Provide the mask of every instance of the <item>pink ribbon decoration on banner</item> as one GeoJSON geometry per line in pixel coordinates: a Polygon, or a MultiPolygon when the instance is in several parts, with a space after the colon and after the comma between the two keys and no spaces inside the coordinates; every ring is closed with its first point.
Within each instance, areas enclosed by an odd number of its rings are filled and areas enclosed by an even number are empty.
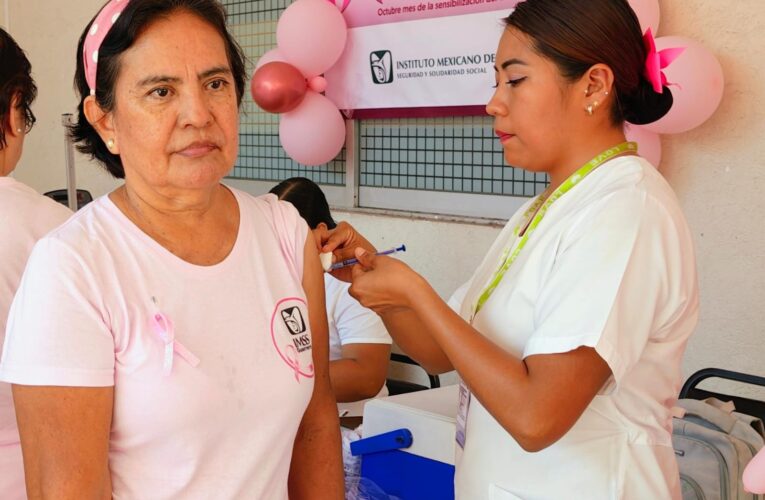
{"type": "Polygon", "coordinates": [[[174,327],[172,321],[163,314],[158,312],[152,316],[152,325],[155,332],[163,342],[164,346],[163,374],[166,376],[171,373],[173,363],[174,353],[176,353],[188,362],[192,367],[196,367],[200,362],[199,358],[192,353],[179,342],[174,339],[174,327]]]}
{"type": "Polygon", "coordinates": [[[86,80],[90,89],[90,94],[95,96],[97,70],[100,47],[116,21],[129,2],[129,0],[111,0],[99,13],[93,22],[89,32],[85,39],[83,49],[83,58],[86,80]]]}
{"type": "MultiPolygon", "coordinates": [[[[342,5],[337,3],[341,1],[341,0],[326,0],[328,1],[334,5],[338,6],[341,12],[344,12],[350,4],[352,0],[342,0],[342,5]]],[[[383,0],[376,0],[378,3],[383,4],[383,0]]]]}
{"type": "Polygon", "coordinates": [[[668,82],[666,76],[662,70],[666,68],[680,56],[685,51],[685,47],[668,48],[657,52],[655,40],[650,27],[643,36],[645,46],[648,53],[645,66],[645,76],[651,83],[654,91],[659,94],[663,93],[664,86],[676,85],[668,82]]]}

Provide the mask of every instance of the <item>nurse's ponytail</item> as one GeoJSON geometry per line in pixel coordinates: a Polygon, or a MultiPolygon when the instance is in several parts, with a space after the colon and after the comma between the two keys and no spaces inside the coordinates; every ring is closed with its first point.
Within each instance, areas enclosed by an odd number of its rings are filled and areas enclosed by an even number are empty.
{"type": "Polygon", "coordinates": [[[564,77],[572,81],[578,80],[594,65],[600,63],[605,64],[613,70],[615,98],[611,113],[611,119],[615,126],[625,121],[636,124],[651,123],[663,117],[670,109],[673,101],[671,92],[665,86],[662,93],[656,93],[644,73],[647,55],[639,22],[635,13],[626,0],[527,0],[518,4],[513,12],[505,21],[508,27],[512,27],[527,35],[532,40],[535,49],[539,54],[555,63],[564,77]]]}

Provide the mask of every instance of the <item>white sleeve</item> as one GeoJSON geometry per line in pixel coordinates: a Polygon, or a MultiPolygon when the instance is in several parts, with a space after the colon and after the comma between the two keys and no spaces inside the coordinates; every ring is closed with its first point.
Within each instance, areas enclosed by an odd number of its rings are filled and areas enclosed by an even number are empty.
{"type": "Polygon", "coordinates": [[[462,304],[472,283],[472,278],[459,287],[450,297],[447,302],[450,308],[458,314],[462,313],[461,312],[462,304]]]}
{"type": "Polygon", "coordinates": [[[660,320],[658,312],[666,305],[668,284],[682,267],[683,252],[692,261],[692,249],[685,248],[678,224],[666,209],[650,196],[635,191],[608,197],[596,204],[563,238],[561,247],[549,275],[540,292],[535,310],[535,331],[524,348],[524,358],[531,355],[568,352],[582,346],[594,347],[609,366],[617,383],[636,363],[660,320]]]}
{"type": "Polygon", "coordinates": [[[44,385],[105,387],[114,385],[115,342],[106,321],[98,286],[92,274],[73,250],[55,238],[43,238],[34,247],[10,312],[0,370],[0,380],[21,385],[44,385]]]}
{"type": "Polygon", "coordinates": [[[335,306],[334,317],[341,345],[365,343],[374,344],[391,344],[392,340],[379,316],[372,311],[364,307],[348,293],[348,286],[343,286],[335,306]]]}

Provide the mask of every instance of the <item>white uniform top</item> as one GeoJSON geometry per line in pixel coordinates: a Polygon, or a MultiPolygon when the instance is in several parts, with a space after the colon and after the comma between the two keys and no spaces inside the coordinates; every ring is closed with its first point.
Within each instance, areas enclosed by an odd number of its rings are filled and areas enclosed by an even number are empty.
{"type": "MultiPolygon", "coordinates": [[[[10,306],[17,289],[29,256],[36,241],[53,229],[67,220],[72,214],[68,208],[38,193],[34,190],[10,177],[0,177],[0,346],[4,338],[6,323],[10,306]]],[[[22,458],[10,385],[0,382],[0,498],[7,500],[26,499],[22,458]]]]}
{"type": "MultiPolygon", "coordinates": [[[[537,453],[526,453],[474,397],[468,411],[465,449],[458,458],[456,481],[458,500],[552,499],[653,499],[680,498],[679,475],[671,443],[671,410],[681,386],[681,360],[688,340],[698,321],[698,293],[692,237],[674,194],[662,176],[646,161],[637,157],[622,157],[607,162],[553,204],[506,275],[475,318],[473,325],[501,348],[521,358],[539,354],[564,353],[582,346],[594,347],[614,374],[571,430],[556,443],[537,453]]],[[[451,301],[463,318],[469,319],[476,301],[497,268],[504,248],[517,242],[514,232],[531,201],[513,216],[471,279],[451,301]]]]}
{"type": "MultiPolygon", "coordinates": [[[[349,344],[391,344],[392,340],[380,318],[376,313],[364,307],[348,293],[350,284],[338,280],[329,274],[325,272],[325,293],[326,307],[329,330],[329,355],[330,361],[341,359],[342,346],[349,344]]],[[[363,412],[363,407],[367,400],[348,403],[338,403],[339,411],[346,416],[361,416],[363,412]]],[[[380,391],[375,397],[383,397],[388,395],[387,388],[384,384],[380,391]]]]}

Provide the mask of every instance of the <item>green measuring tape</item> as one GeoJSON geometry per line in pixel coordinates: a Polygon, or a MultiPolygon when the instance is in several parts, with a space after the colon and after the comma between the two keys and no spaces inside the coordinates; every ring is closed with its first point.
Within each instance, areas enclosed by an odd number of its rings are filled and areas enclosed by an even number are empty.
{"type": "Polygon", "coordinates": [[[611,159],[626,152],[637,152],[637,143],[631,142],[626,142],[600,153],[568,178],[546,199],[541,195],[524,214],[523,218],[524,222],[515,228],[514,233],[517,239],[523,226],[527,226],[523,235],[511,254],[512,245],[504,250],[501,260],[501,265],[494,274],[488,285],[480,295],[474,308],[473,317],[478,313],[497,287],[510,267],[514,262],[543,218],[551,205],[580,182],[594,170],[611,159]],[[527,223],[528,219],[533,216],[531,222],[527,223]]]}

